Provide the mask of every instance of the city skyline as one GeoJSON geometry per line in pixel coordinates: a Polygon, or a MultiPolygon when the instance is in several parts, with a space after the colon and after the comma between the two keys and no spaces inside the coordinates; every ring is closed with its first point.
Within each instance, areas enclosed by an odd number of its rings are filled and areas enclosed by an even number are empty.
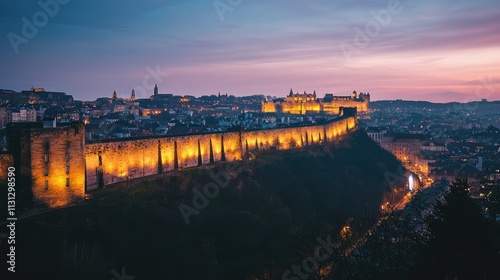
{"type": "Polygon", "coordinates": [[[50,91],[64,91],[80,100],[93,100],[99,97],[109,97],[115,89],[120,97],[127,98],[134,88],[138,99],[152,96],[154,84],[158,84],[162,93],[200,96],[226,92],[236,96],[259,94],[286,97],[290,87],[299,92],[316,90],[320,97],[325,93],[345,95],[353,91],[373,93],[373,100],[399,99],[441,102],[466,102],[484,99],[500,100],[498,85],[500,38],[495,36],[500,20],[495,14],[498,3],[485,0],[472,3],[461,1],[434,3],[427,1],[377,1],[370,3],[339,1],[307,1],[302,3],[250,1],[166,1],[150,0],[137,3],[106,2],[69,0],[43,0],[38,3],[7,3],[1,13],[1,31],[4,36],[0,48],[5,67],[1,71],[0,88],[22,90],[38,86],[50,91]],[[25,21],[35,26],[36,32],[29,33],[25,21]]]}

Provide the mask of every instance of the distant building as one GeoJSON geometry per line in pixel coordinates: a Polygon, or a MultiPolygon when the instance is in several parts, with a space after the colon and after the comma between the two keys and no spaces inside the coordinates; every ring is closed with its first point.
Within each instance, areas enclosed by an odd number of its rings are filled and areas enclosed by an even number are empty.
{"type": "Polygon", "coordinates": [[[324,98],[317,98],[315,90],[312,94],[304,92],[302,95],[298,93],[294,94],[292,88],[289,94],[285,99],[263,100],[261,103],[261,112],[266,113],[286,113],[303,115],[307,113],[316,113],[339,114],[340,107],[353,107],[357,108],[357,112],[365,112],[369,110],[370,94],[358,93],[355,91],[349,96],[335,96],[332,94],[326,94],[324,98]]]}
{"type": "Polygon", "coordinates": [[[415,161],[414,163],[418,170],[425,174],[430,174],[429,165],[433,163],[438,159],[446,158],[448,156],[445,156],[441,155],[441,152],[422,149],[420,152],[416,153],[415,158],[414,156],[415,161]]]}
{"type": "Polygon", "coordinates": [[[2,127],[8,123],[31,122],[35,122],[37,119],[37,111],[33,108],[27,108],[19,106],[20,107],[9,107],[3,106],[5,107],[0,107],[0,123],[2,127]]]}
{"type": "Polygon", "coordinates": [[[113,112],[116,113],[122,113],[126,111],[127,107],[127,105],[119,104],[115,104],[113,107],[113,112]]]}
{"type": "Polygon", "coordinates": [[[444,177],[449,181],[454,181],[458,177],[467,178],[469,184],[475,185],[481,182],[484,177],[484,173],[478,169],[474,166],[470,164],[459,163],[450,161],[448,161],[441,163],[436,162],[432,163],[429,163],[429,175],[432,179],[437,180],[444,177]]]}
{"type": "Polygon", "coordinates": [[[370,138],[371,138],[380,145],[382,145],[382,141],[384,136],[386,132],[385,130],[381,130],[380,128],[376,127],[368,127],[366,131],[366,132],[370,138]]]}
{"type": "Polygon", "coordinates": [[[156,101],[169,102],[173,102],[180,101],[181,97],[177,96],[175,96],[172,94],[161,94],[159,93],[159,89],[157,84],[156,83],[154,89],[152,97],[151,95],[149,100],[156,101]]]}
{"type": "Polygon", "coordinates": [[[405,163],[414,164],[417,162],[417,154],[421,151],[423,143],[427,137],[421,134],[398,134],[390,139],[386,139],[389,137],[384,137],[383,141],[386,149],[393,153],[398,159],[405,163]]]}
{"type": "Polygon", "coordinates": [[[426,143],[422,146],[422,150],[425,150],[438,152],[442,152],[446,151],[446,147],[437,143],[431,142],[427,143],[426,143]]]}
{"type": "Polygon", "coordinates": [[[22,91],[19,95],[22,99],[17,102],[20,103],[25,103],[32,104],[45,103],[63,105],[72,103],[74,101],[72,95],[69,95],[64,92],[55,92],[47,91],[43,88],[31,88],[30,90],[26,90],[22,91]],[[24,101],[25,97],[27,100],[27,102],[19,102],[24,101]]]}
{"type": "Polygon", "coordinates": [[[130,100],[131,101],[135,101],[136,98],[135,89],[132,89],[130,100]]]}

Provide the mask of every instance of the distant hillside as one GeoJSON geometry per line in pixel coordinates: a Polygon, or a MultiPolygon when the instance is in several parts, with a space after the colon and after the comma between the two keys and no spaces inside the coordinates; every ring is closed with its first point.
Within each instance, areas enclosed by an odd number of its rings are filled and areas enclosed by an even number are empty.
{"type": "MultiPolygon", "coordinates": [[[[19,275],[26,279],[88,279],[112,279],[114,269],[120,276],[123,268],[137,279],[241,279],[273,274],[274,279],[281,279],[281,274],[294,264],[302,262],[290,240],[296,239],[296,229],[312,222],[326,223],[332,219],[351,220],[353,225],[370,215],[377,216],[383,196],[389,191],[384,173],[398,174],[399,163],[394,156],[383,150],[362,131],[354,131],[338,142],[323,146],[312,146],[300,150],[276,151],[256,156],[254,160],[219,164],[177,172],[129,187],[123,186],[97,191],[87,204],[54,211],[20,221],[16,229],[19,275]],[[188,213],[189,225],[180,213],[179,206],[188,213]],[[217,192],[214,184],[224,185],[228,185],[217,192]],[[201,199],[199,193],[209,194],[201,199]],[[193,204],[193,196],[199,197],[193,204]],[[75,274],[83,277],[74,278],[75,274]]],[[[2,242],[0,246],[5,247],[7,242],[2,242]]]]}
{"type": "Polygon", "coordinates": [[[454,102],[444,103],[434,103],[426,101],[395,100],[383,100],[379,101],[374,101],[370,102],[370,109],[386,109],[402,107],[414,108],[433,109],[450,109],[458,111],[459,110],[476,110],[480,109],[482,111],[484,110],[488,112],[490,111],[494,113],[498,112],[498,106],[500,105],[500,101],[491,101],[487,102],[477,101],[465,103],[454,102]]]}

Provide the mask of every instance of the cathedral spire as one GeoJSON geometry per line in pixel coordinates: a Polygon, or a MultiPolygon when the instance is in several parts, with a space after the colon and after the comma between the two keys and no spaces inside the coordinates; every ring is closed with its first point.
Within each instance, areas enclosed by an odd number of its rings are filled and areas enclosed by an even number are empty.
{"type": "Polygon", "coordinates": [[[289,95],[290,97],[293,96],[293,91],[291,87],[289,95]]]}
{"type": "Polygon", "coordinates": [[[113,101],[117,99],[117,94],[115,90],[112,95],[112,97],[113,101]]]}
{"type": "Polygon", "coordinates": [[[158,95],[158,87],[156,83],[154,89],[154,94],[155,96],[158,95]]]}

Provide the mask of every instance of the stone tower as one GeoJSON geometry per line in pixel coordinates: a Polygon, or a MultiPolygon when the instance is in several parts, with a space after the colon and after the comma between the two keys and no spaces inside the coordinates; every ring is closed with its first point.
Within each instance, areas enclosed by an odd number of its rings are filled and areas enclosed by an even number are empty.
{"type": "Polygon", "coordinates": [[[131,96],[130,100],[133,101],[135,101],[136,96],[135,93],[135,89],[132,89],[131,96]]]}
{"type": "Polygon", "coordinates": [[[49,128],[44,128],[43,123],[26,123],[12,124],[7,127],[8,151],[13,155],[15,167],[22,182],[19,193],[27,204],[42,204],[50,208],[68,205],[83,198],[85,193],[85,171],[84,142],[85,136],[84,125],[81,121],[49,128]]]}
{"type": "Polygon", "coordinates": [[[154,96],[157,96],[158,94],[158,88],[157,84],[155,84],[154,91],[154,96]]]}

